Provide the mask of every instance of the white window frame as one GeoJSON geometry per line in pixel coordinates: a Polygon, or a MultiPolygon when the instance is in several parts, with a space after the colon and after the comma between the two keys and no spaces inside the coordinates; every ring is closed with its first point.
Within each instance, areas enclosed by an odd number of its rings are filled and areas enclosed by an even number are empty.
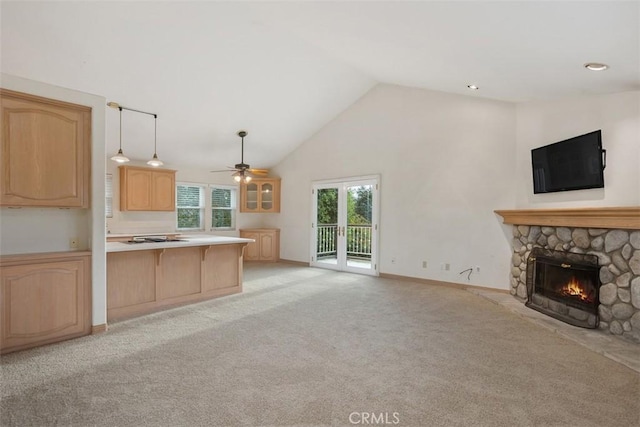
{"type": "Polygon", "coordinates": [[[207,212],[207,200],[206,202],[207,196],[207,184],[184,182],[178,182],[175,187],[176,195],[176,216],[175,218],[176,230],[183,231],[202,231],[206,230],[207,212]],[[182,207],[178,206],[178,186],[191,187],[198,187],[200,190],[200,197],[199,206],[195,207],[182,207]],[[191,209],[195,208],[199,208],[201,212],[200,222],[200,226],[196,228],[180,228],[178,225],[178,214],[180,208],[187,208],[191,209]]]}
{"type": "Polygon", "coordinates": [[[176,231],[235,231],[237,227],[237,214],[239,210],[239,186],[235,185],[212,184],[189,182],[176,182],[175,190],[176,194],[176,208],[175,223],[176,231]],[[205,204],[199,207],[202,211],[201,228],[178,228],[178,186],[200,187],[201,194],[200,202],[205,204]],[[211,193],[214,188],[224,189],[228,189],[232,190],[232,218],[232,227],[224,227],[214,228],[213,223],[212,214],[213,210],[212,206],[212,197],[211,193]]]}
{"type": "MultiPolygon", "coordinates": [[[[210,221],[209,228],[212,231],[232,231],[236,230],[236,222],[238,207],[238,186],[215,184],[210,184],[208,187],[207,196],[209,197],[209,201],[207,205],[210,210],[208,216],[208,220],[210,221]],[[231,210],[231,227],[213,227],[213,221],[212,192],[215,189],[231,190],[231,207],[226,210],[231,210]]],[[[226,209],[224,208],[216,208],[219,209],[226,209]]]]}

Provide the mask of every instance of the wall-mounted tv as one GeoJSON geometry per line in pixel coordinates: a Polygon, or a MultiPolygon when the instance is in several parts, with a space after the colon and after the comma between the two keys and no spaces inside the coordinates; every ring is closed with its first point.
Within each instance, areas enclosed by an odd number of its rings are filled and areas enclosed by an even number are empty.
{"type": "Polygon", "coordinates": [[[531,150],[534,194],[604,187],[604,176],[603,171],[606,165],[606,150],[602,149],[601,129],[583,135],[531,150]]]}

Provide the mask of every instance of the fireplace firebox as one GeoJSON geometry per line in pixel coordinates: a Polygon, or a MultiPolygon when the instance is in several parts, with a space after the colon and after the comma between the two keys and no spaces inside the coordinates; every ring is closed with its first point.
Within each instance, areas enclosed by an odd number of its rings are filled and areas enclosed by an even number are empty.
{"type": "Polygon", "coordinates": [[[527,297],[526,306],[573,325],[588,328],[597,328],[599,322],[598,311],[600,282],[599,275],[598,258],[594,255],[572,253],[539,248],[533,248],[527,260],[527,271],[526,275],[527,297]]]}

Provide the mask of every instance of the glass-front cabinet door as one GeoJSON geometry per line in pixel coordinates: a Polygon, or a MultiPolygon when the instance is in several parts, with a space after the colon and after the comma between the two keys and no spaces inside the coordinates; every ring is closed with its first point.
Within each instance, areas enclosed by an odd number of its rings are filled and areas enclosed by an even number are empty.
{"type": "Polygon", "coordinates": [[[261,198],[261,209],[264,211],[269,211],[273,210],[273,185],[270,183],[262,183],[260,192],[261,198]]]}
{"type": "Polygon", "coordinates": [[[245,206],[248,211],[257,211],[258,207],[258,183],[250,183],[246,185],[246,195],[245,206]]]}

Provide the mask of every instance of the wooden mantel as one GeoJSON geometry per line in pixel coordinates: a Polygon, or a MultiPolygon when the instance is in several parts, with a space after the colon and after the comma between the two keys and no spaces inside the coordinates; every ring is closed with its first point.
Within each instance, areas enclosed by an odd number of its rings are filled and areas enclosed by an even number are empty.
{"type": "Polygon", "coordinates": [[[504,224],[525,225],[558,226],[590,228],[623,229],[629,229],[640,230],[640,206],[636,207],[614,207],[592,208],[550,209],[497,210],[493,211],[503,217],[504,224]]]}

